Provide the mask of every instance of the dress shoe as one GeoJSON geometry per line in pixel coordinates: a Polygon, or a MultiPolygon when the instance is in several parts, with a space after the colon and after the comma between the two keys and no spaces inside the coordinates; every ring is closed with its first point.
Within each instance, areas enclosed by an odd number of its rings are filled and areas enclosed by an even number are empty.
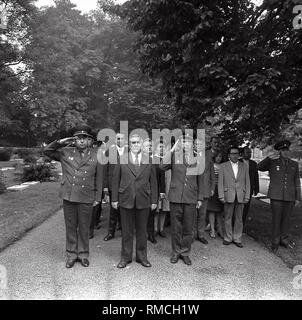
{"type": "Polygon", "coordinates": [[[204,244],[208,244],[208,241],[203,237],[197,237],[197,240],[204,244]]]}
{"type": "Polygon", "coordinates": [[[166,234],[164,230],[158,232],[159,236],[161,236],[163,238],[167,237],[166,236],[166,234]]]}
{"type": "Polygon", "coordinates": [[[146,267],[151,267],[151,263],[146,259],[147,260],[135,260],[143,266],[146,267]]]}
{"type": "Polygon", "coordinates": [[[88,259],[86,258],[82,259],[79,260],[82,266],[84,267],[88,267],[89,265],[90,264],[88,259]]]}
{"type": "Polygon", "coordinates": [[[224,240],[223,241],[223,245],[230,245],[231,243],[231,242],[224,240]]]}
{"type": "Polygon", "coordinates": [[[105,236],[104,241],[108,241],[114,238],[114,234],[109,233],[109,234],[105,236]]]}
{"type": "Polygon", "coordinates": [[[92,235],[89,235],[89,239],[93,239],[94,238],[94,234],[90,234],[92,235]]]}
{"type": "Polygon", "coordinates": [[[274,254],[276,254],[278,250],[278,245],[273,245],[272,244],[271,249],[274,254]]]}
{"type": "Polygon", "coordinates": [[[187,256],[181,256],[181,258],[184,262],[186,265],[192,265],[192,263],[189,257],[187,256]]]}
{"type": "Polygon", "coordinates": [[[122,260],[118,263],[117,268],[125,268],[126,267],[128,263],[131,263],[129,262],[124,261],[126,260],[122,260]]]}
{"type": "Polygon", "coordinates": [[[154,236],[155,235],[149,234],[148,237],[148,239],[151,243],[156,244],[157,242],[157,241],[154,236]]]}
{"type": "Polygon", "coordinates": [[[235,245],[240,248],[244,248],[243,247],[242,243],[236,242],[234,242],[235,245]]]}
{"type": "Polygon", "coordinates": [[[66,268],[72,268],[74,265],[76,261],[76,259],[68,259],[66,263],[66,268]]]}
{"type": "Polygon", "coordinates": [[[179,259],[179,255],[175,254],[170,258],[170,262],[174,264],[176,264],[177,263],[179,259]]]}

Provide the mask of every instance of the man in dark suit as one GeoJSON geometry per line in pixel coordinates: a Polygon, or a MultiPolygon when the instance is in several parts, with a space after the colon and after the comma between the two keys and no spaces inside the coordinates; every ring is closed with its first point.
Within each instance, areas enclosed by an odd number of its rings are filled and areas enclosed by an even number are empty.
{"type": "Polygon", "coordinates": [[[202,171],[197,170],[199,163],[193,153],[193,141],[192,137],[186,136],[182,136],[175,144],[171,150],[164,157],[163,162],[159,167],[165,171],[171,169],[171,182],[168,197],[170,203],[172,250],[172,256],[170,260],[171,263],[177,263],[180,257],[187,266],[192,264],[189,256],[193,239],[193,230],[196,217],[196,208],[199,209],[201,207],[203,198],[203,191],[202,189],[204,185],[202,171]],[[179,146],[179,150],[175,151],[179,146]]]}
{"type": "Polygon", "coordinates": [[[256,196],[259,192],[259,177],[258,173],[257,164],[255,161],[251,160],[251,149],[248,147],[244,147],[243,149],[242,158],[243,156],[243,161],[247,166],[249,171],[250,183],[250,200],[244,205],[243,216],[243,225],[245,226],[249,210],[252,195],[256,196]]]}
{"type": "Polygon", "coordinates": [[[250,197],[250,185],[248,168],[243,162],[239,161],[239,147],[231,147],[228,152],[229,160],[221,165],[219,172],[218,191],[219,198],[222,203],[224,203],[224,219],[225,231],[223,244],[228,245],[233,242],[237,247],[242,248],[242,236],[243,228],[242,217],[244,204],[248,202],[250,197]],[[233,216],[234,218],[234,226],[233,223],[233,216]]]}
{"type": "MultiPolygon", "coordinates": [[[[128,147],[126,146],[126,142],[125,135],[121,133],[116,133],[116,141],[115,145],[110,146],[109,149],[105,153],[106,157],[110,156],[116,159],[118,164],[120,157],[124,154],[128,154],[128,147]]],[[[110,205],[109,221],[108,226],[108,234],[104,237],[104,241],[108,241],[114,238],[118,223],[120,226],[120,212],[119,208],[115,209],[110,205]]],[[[109,198],[111,203],[112,193],[112,181],[113,173],[116,163],[117,162],[108,160],[110,161],[105,165],[104,170],[104,184],[105,188],[104,189],[105,193],[109,192],[109,198]]]]}
{"type": "Polygon", "coordinates": [[[150,210],[155,210],[157,205],[158,197],[156,170],[149,156],[142,153],[142,139],[138,134],[134,134],[129,138],[130,148],[130,152],[120,157],[120,163],[116,165],[113,175],[112,186],[112,205],[114,209],[120,208],[122,231],[122,245],[121,260],[117,266],[119,268],[125,268],[132,260],[134,224],[136,231],[136,261],[146,267],[152,267],[147,258],[147,223],[150,210]]]}
{"type": "Polygon", "coordinates": [[[301,192],[298,163],[289,158],[289,148],[291,144],[289,140],[284,140],[276,142],[274,149],[278,151],[278,153],[272,154],[267,157],[258,164],[258,170],[263,171],[269,171],[270,181],[268,193],[268,197],[271,199],[272,219],[272,250],[275,254],[278,250],[279,244],[287,248],[295,246],[293,242],[289,240],[290,219],[294,206],[298,204],[301,199],[301,192]]]}
{"type": "Polygon", "coordinates": [[[60,161],[62,166],[63,176],[61,184],[61,195],[63,199],[63,207],[66,230],[66,253],[68,259],[66,265],[67,268],[72,268],[78,259],[84,267],[89,267],[89,229],[91,216],[93,207],[99,204],[102,200],[103,176],[103,168],[97,159],[97,153],[95,149],[90,148],[92,138],[91,129],[84,124],[73,129],[73,136],[55,141],[48,145],[44,150],[45,155],[56,161],[60,161]]]}
{"type": "Polygon", "coordinates": [[[208,244],[208,241],[206,239],[206,230],[205,232],[206,224],[206,215],[207,211],[208,199],[214,194],[215,188],[215,177],[214,166],[212,158],[212,151],[210,150],[205,151],[205,154],[201,154],[204,148],[203,141],[196,139],[195,142],[195,146],[196,154],[201,157],[205,157],[205,168],[203,174],[203,183],[204,181],[203,190],[203,202],[201,208],[197,209],[197,240],[204,244],[208,244]]]}

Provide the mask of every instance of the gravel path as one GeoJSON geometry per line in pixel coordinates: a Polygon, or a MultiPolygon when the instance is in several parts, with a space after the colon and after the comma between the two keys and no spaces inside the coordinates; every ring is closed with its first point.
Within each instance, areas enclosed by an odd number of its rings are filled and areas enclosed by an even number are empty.
{"type": "MultiPolygon", "coordinates": [[[[78,262],[73,269],[66,269],[64,256],[65,232],[62,211],[59,211],[40,226],[30,232],[22,239],[0,253],[0,265],[5,266],[8,278],[6,291],[0,288],[0,299],[103,299],[137,299],[141,300],[148,299],[154,300],[161,299],[264,299],[302,299],[302,290],[293,289],[292,281],[296,275],[277,257],[248,236],[244,236],[243,242],[245,247],[241,249],[233,245],[223,247],[221,239],[210,239],[207,246],[195,241],[193,245],[191,257],[193,265],[188,267],[180,260],[175,266],[169,262],[170,252],[170,235],[165,239],[158,237],[158,242],[155,246],[148,242],[148,258],[152,264],[152,268],[146,268],[134,262],[122,270],[115,268],[120,258],[121,235],[119,231],[114,239],[108,242],[103,241],[107,228],[107,220],[103,220],[103,227],[95,232],[95,236],[90,243],[91,254],[90,259],[91,264],[90,268],[83,268],[78,262]]],[[[107,206],[104,211],[104,216],[109,215],[107,206]]]]}

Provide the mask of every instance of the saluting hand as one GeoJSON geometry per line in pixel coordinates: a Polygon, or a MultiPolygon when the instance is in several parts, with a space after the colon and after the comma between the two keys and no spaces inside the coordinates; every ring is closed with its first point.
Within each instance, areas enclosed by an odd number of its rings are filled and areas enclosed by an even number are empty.
{"type": "Polygon", "coordinates": [[[99,205],[100,202],[98,201],[94,201],[93,206],[94,207],[98,205],[99,205]]]}
{"type": "Polygon", "coordinates": [[[268,156],[269,159],[274,160],[278,159],[280,157],[279,153],[275,152],[269,155],[268,156]]]}
{"type": "Polygon", "coordinates": [[[58,140],[58,143],[62,144],[66,144],[71,143],[75,141],[75,137],[68,137],[66,138],[65,138],[58,140]]]}

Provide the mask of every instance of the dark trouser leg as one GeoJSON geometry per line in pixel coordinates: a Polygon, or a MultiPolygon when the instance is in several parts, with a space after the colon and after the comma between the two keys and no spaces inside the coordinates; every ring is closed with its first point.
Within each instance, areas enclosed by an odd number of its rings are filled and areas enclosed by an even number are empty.
{"type": "Polygon", "coordinates": [[[196,216],[196,205],[192,204],[184,204],[183,206],[184,210],[183,215],[182,229],[181,250],[181,254],[184,256],[188,256],[191,250],[191,246],[193,241],[193,232],[194,224],[196,216]]]}
{"type": "Polygon", "coordinates": [[[182,224],[184,211],[183,204],[179,204],[170,202],[170,209],[171,229],[171,234],[172,250],[173,254],[178,254],[178,255],[182,253],[181,249],[182,231],[182,224]]]}
{"type": "Polygon", "coordinates": [[[151,208],[149,211],[147,222],[147,231],[148,235],[153,235],[154,233],[154,219],[156,212],[156,210],[151,211],[151,208]]]}
{"type": "Polygon", "coordinates": [[[98,203],[100,204],[96,206],[95,209],[95,226],[99,223],[101,219],[102,207],[102,203],[98,203]]]}
{"type": "MultiPolygon", "coordinates": [[[[146,209],[135,209],[135,216],[136,238],[136,258],[138,261],[142,261],[147,259],[147,226],[149,213],[150,209],[148,208],[146,209]]],[[[151,211],[150,214],[154,214],[151,211]]]]}
{"type": "Polygon", "coordinates": [[[135,214],[134,209],[130,209],[122,208],[121,206],[120,211],[121,216],[122,236],[122,244],[121,257],[124,261],[128,262],[132,261],[133,245],[133,238],[134,218],[135,214]]]}
{"type": "MultiPolygon", "coordinates": [[[[115,209],[110,205],[109,221],[108,228],[108,234],[113,234],[114,236],[116,228],[120,213],[120,209],[115,209]]],[[[109,192],[110,202],[111,204],[111,192],[109,192]]]]}
{"type": "Polygon", "coordinates": [[[205,238],[206,217],[206,216],[208,204],[208,199],[204,199],[203,203],[201,207],[202,208],[197,209],[197,237],[205,238]]]}
{"type": "Polygon", "coordinates": [[[78,206],[78,241],[77,239],[78,245],[78,257],[81,259],[88,258],[89,254],[89,229],[92,211],[93,211],[93,207],[92,204],[87,204],[79,203],[78,206]]]}
{"type": "Polygon", "coordinates": [[[225,241],[232,242],[233,236],[233,215],[235,203],[225,203],[224,206],[224,228],[225,226],[224,239],[225,241]]]}
{"type": "Polygon", "coordinates": [[[278,246],[280,243],[280,230],[282,214],[283,206],[283,201],[275,200],[271,199],[272,219],[272,244],[276,246],[278,246]]]}
{"type": "Polygon", "coordinates": [[[63,200],[63,207],[65,223],[66,233],[66,256],[71,259],[76,259],[78,254],[77,239],[77,237],[78,213],[77,215],[78,208],[76,203],[65,200],[63,200]]]}
{"type": "Polygon", "coordinates": [[[249,210],[251,200],[245,204],[244,205],[242,220],[243,222],[243,226],[245,226],[249,210]]]}
{"type": "Polygon", "coordinates": [[[92,237],[94,233],[94,229],[97,222],[96,221],[96,210],[98,206],[94,206],[91,215],[90,223],[89,232],[90,237],[91,235],[92,237]]]}
{"type": "Polygon", "coordinates": [[[235,200],[234,216],[235,218],[233,232],[233,241],[237,243],[241,243],[242,239],[243,225],[242,217],[244,206],[244,204],[243,203],[239,203],[236,201],[235,200]]]}
{"type": "Polygon", "coordinates": [[[283,206],[282,216],[281,221],[281,233],[280,231],[281,242],[285,244],[288,244],[289,240],[290,220],[290,219],[294,206],[294,202],[290,201],[284,201],[283,206]]]}

